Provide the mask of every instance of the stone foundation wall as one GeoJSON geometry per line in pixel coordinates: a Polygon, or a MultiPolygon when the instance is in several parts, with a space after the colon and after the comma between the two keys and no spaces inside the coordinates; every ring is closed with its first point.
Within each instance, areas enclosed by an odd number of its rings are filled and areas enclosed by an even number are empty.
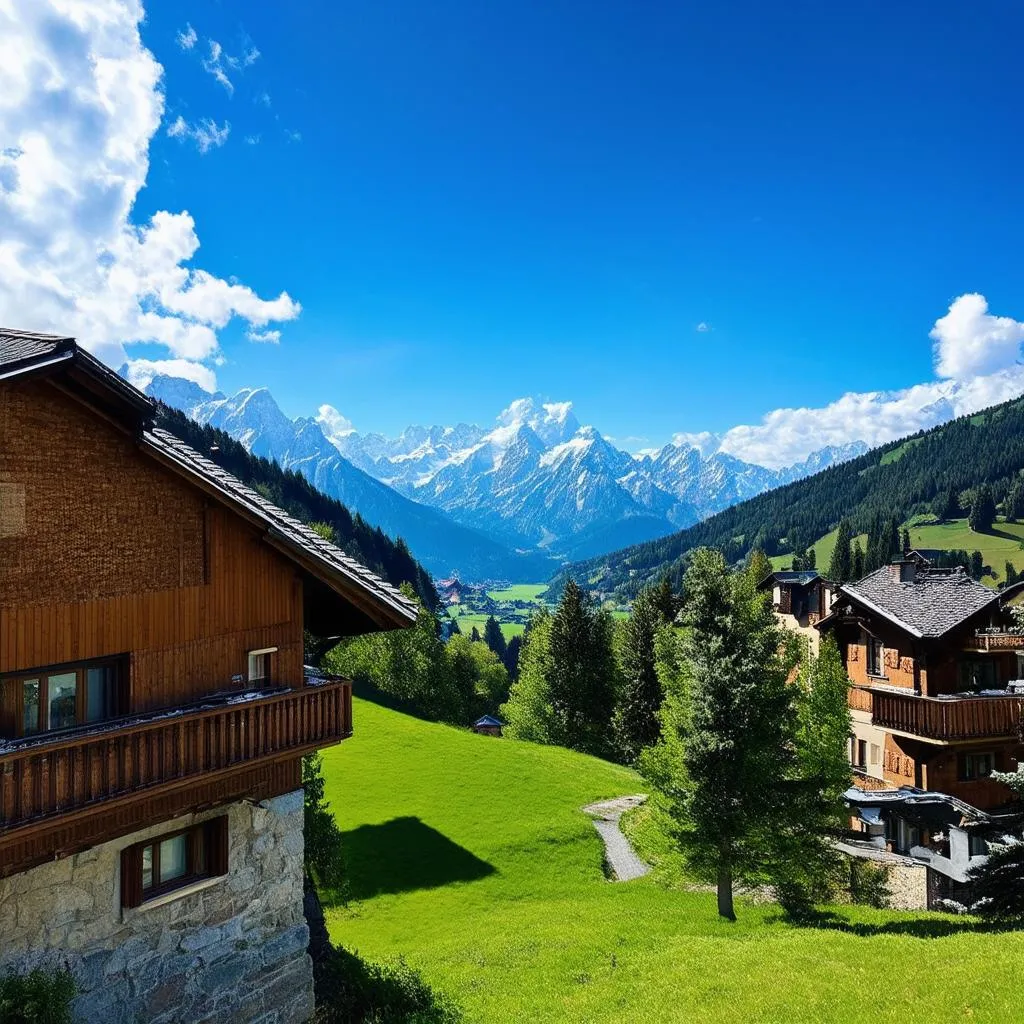
{"type": "Polygon", "coordinates": [[[153,1022],[296,1024],[309,1020],[313,1010],[312,964],[307,949],[309,935],[303,912],[303,798],[301,790],[254,805],[239,802],[204,814],[185,816],[0,881],[0,969],[28,970],[34,967],[67,967],[79,985],[74,1007],[76,1021],[115,1024],[139,1021],[153,1022]],[[130,910],[120,907],[120,852],[127,846],[225,813],[229,814],[229,873],[130,910]]]}
{"type": "Polygon", "coordinates": [[[891,893],[889,905],[894,909],[903,910],[923,910],[928,908],[928,868],[920,864],[887,864],[889,871],[888,885],[891,893]]]}

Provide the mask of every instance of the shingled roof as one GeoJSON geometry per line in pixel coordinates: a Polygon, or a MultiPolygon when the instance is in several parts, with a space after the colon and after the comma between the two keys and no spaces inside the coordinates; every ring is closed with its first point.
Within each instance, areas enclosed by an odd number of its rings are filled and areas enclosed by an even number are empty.
{"type": "Polygon", "coordinates": [[[77,345],[73,338],[0,328],[0,380],[32,373],[60,372],[80,375],[93,389],[121,401],[134,419],[140,448],[266,530],[265,538],[318,580],[356,606],[378,628],[404,627],[415,621],[418,607],[397,589],[233,476],[167,431],[152,426],[156,403],[77,345]]]}
{"type": "Polygon", "coordinates": [[[911,579],[902,580],[893,566],[885,566],[858,581],[846,584],[839,589],[840,601],[845,596],[884,616],[916,637],[940,637],[983,609],[999,601],[999,595],[971,578],[962,570],[917,570],[911,579]]]}

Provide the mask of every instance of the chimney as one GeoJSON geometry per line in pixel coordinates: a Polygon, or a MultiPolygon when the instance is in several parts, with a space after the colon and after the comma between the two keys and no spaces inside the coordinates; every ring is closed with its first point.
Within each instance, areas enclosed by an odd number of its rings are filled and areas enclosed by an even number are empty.
{"type": "Polygon", "coordinates": [[[914,583],[916,574],[916,561],[913,559],[901,559],[892,562],[889,566],[890,577],[894,582],[909,583],[914,583]]]}

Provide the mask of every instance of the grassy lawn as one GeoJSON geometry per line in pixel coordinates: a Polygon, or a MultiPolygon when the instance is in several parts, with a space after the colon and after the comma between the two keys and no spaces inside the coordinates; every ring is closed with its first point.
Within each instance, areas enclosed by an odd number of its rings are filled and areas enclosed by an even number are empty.
{"type": "Polygon", "coordinates": [[[914,547],[945,549],[964,549],[969,553],[978,549],[982,554],[985,564],[990,566],[997,574],[996,579],[987,576],[983,582],[992,585],[1005,580],[1005,563],[1008,559],[1019,570],[1024,568],[1024,553],[1019,546],[1024,537],[1024,523],[1008,524],[1001,520],[997,521],[991,533],[981,534],[972,531],[964,518],[943,524],[927,523],[910,523],[911,542],[914,547]]]}
{"type": "MultiPolygon", "coordinates": [[[[469,612],[455,611],[462,606],[449,606],[449,612],[458,624],[462,633],[468,637],[475,625],[482,638],[485,627],[488,616],[484,614],[469,612]]],[[[502,622],[499,618],[499,623],[506,640],[510,640],[515,635],[521,635],[525,629],[525,624],[508,622],[502,622]]]]}
{"type": "Polygon", "coordinates": [[[604,881],[598,835],[578,807],[595,799],[642,791],[640,779],[626,769],[563,750],[486,737],[421,721],[356,700],[354,738],[323,753],[328,796],[345,834],[351,902],[327,910],[332,939],[375,960],[401,954],[434,985],[458,1000],[472,1022],[544,1021],[887,1022],[1010,1021],[1024,1018],[1024,994],[1016,979],[1024,935],[973,932],[962,922],[938,916],[845,909],[851,930],[794,928],[778,921],[773,907],[741,905],[735,926],[717,921],[711,894],[666,889],[651,877],[624,884],[604,881]]]}
{"type": "Polygon", "coordinates": [[[487,592],[489,597],[497,602],[508,601],[522,601],[534,603],[542,603],[539,596],[547,589],[548,583],[538,584],[516,584],[500,590],[492,590],[487,592]]]}

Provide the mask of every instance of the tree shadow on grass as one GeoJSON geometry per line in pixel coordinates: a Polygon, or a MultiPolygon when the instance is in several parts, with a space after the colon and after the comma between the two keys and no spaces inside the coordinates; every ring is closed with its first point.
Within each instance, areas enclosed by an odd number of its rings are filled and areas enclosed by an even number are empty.
{"type": "Polygon", "coordinates": [[[354,900],[366,900],[375,896],[443,886],[458,882],[475,881],[494,873],[495,868],[417,818],[412,816],[395,818],[381,824],[361,826],[341,834],[346,868],[347,898],[354,900]]]}
{"type": "Polygon", "coordinates": [[[887,935],[902,935],[922,939],[937,939],[965,933],[992,934],[1011,932],[1021,930],[1011,924],[979,921],[972,918],[955,919],[941,918],[912,918],[892,920],[881,923],[851,921],[834,911],[817,911],[798,920],[792,920],[780,915],[772,920],[784,921],[798,927],[831,930],[864,937],[887,935]]]}

